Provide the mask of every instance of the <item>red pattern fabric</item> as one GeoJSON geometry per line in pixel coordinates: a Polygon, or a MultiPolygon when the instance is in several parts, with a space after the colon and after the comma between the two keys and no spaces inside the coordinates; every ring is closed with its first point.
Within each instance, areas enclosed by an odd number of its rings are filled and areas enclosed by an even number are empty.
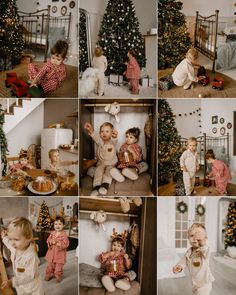
{"type": "Polygon", "coordinates": [[[132,262],[129,258],[129,260],[128,264],[124,257],[125,253],[126,252],[122,251],[117,255],[114,255],[110,256],[110,251],[107,252],[103,252],[103,253],[99,255],[99,261],[100,261],[102,265],[102,269],[104,270],[104,274],[107,275],[108,275],[112,278],[117,279],[128,277],[129,279],[128,273],[125,271],[131,268],[132,262]],[[109,269],[112,264],[112,263],[115,259],[118,271],[109,271],[109,269]]]}
{"type": "Polygon", "coordinates": [[[119,153],[123,153],[128,151],[128,147],[130,146],[134,151],[136,156],[136,160],[132,162],[122,163],[118,163],[118,164],[117,168],[124,169],[122,168],[130,167],[134,167],[138,168],[138,166],[137,164],[142,161],[142,150],[139,144],[136,143],[129,145],[125,143],[120,148],[120,149],[119,153]]]}
{"type": "Polygon", "coordinates": [[[232,178],[231,179],[231,174],[229,168],[224,162],[219,160],[215,160],[212,166],[212,170],[210,174],[209,173],[209,177],[214,176],[215,178],[216,189],[222,194],[226,193],[226,188],[228,183],[232,178]]]}
{"type": "Polygon", "coordinates": [[[57,66],[51,63],[51,60],[48,60],[45,64],[41,65],[38,65],[30,63],[28,66],[28,73],[30,80],[32,80],[36,78],[37,82],[37,84],[41,85],[44,91],[44,93],[47,93],[56,90],[66,78],[66,68],[64,63],[60,64],[62,65],[57,66]]]}
{"type": "Polygon", "coordinates": [[[135,79],[139,80],[141,75],[141,72],[140,67],[137,61],[133,56],[128,62],[127,65],[127,69],[125,73],[126,77],[129,79],[135,79]]]}

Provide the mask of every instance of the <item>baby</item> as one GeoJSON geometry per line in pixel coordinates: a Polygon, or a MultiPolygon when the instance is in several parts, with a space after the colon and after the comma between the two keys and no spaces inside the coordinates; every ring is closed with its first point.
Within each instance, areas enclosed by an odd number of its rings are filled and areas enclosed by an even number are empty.
{"type": "Polygon", "coordinates": [[[185,150],[181,156],[180,161],[181,170],[183,171],[183,179],[185,190],[186,195],[189,196],[193,193],[195,193],[194,188],[196,171],[200,170],[199,169],[198,157],[196,149],[197,147],[197,139],[194,137],[190,137],[187,142],[187,150],[185,150]]]}
{"type": "Polygon", "coordinates": [[[140,132],[139,128],[134,127],[129,129],[128,129],[125,134],[126,134],[126,138],[125,142],[121,147],[118,156],[118,163],[117,168],[112,168],[110,172],[111,176],[117,181],[119,182],[123,182],[125,180],[124,176],[132,180],[134,180],[138,179],[138,174],[144,172],[148,168],[146,163],[145,162],[141,162],[143,157],[142,154],[142,150],[139,144],[138,144],[140,132]]]}
{"type": "Polygon", "coordinates": [[[54,274],[58,283],[62,280],[63,267],[66,261],[66,249],[68,248],[69,244],[69,240],[67,235],[64,230],[65,221],[63,217],[59,216],[58,215],[55,219],[54,224],[54,230],[47,239],[48,249],[46,256],[46,259],[48,263],[46,270],[45,280],[48,281],[53,278],[54,274]]]}
{"type": "Polygon", "coordinates": [[[191,48],[187,51],[186,58],[179,63],[175,69],[172,75],[174,84],[178,86],[182,86],[185,90],[189,89],[193,87],[193,82],[197,82],[205,78],[205,76],[201,76],[197,77],[194,72],[194,65],[196,65],[196,61],[198,57],[198,52],[195,48],[191,48]]]}
{"type": "Polygon", "coordinates": [[[9,170],[10,174],[14,173],[15,172],[23,170],[23,171],[29,169],[34,169],[36,168],[32,165],[28,163],[28,157],[27,153],[24,153],[24,152],[19,155],[19,162],[15,164],[9,166],[9,170]]]}
{"type": "Polygon", "coordinates": [[[98,70],[98,81],[96,87],[96,92],[99,96],[103,96],[104,94],[104,82],[105,74],[104,74],[107,68],[107,60],[105,56],[103,55],[103,51],[101,47],[96,47],[94,51],[94,56],[92,62],[92,66],[98,70]]]}
{"type": "Polygon", "coordinates": [[[99,134],[95,133],[93,128],[90,123],[85,123],[84,128],[88,130],[88,133],[96,144],[97,146],[96,154],[97,158],[97,165],[95,171],[93,183],[93,190],[91,194],[92,196],[96,196],[99,194],[106,195],[109,187],[112,181],[112,176],[111,178],[110,170],[116,166],[117,160],[116,150],[117,138],[118,132],[114,128],[112,124],[107,121],[100,126],[100,130],[99,134]]]}
{"type": "Polygon", "coordinates": [[[1,234],[4,245],[10,250],[11,254],[11,259],[13,267],[13,277],[9,280],[2,282],[1,288],[12,287],[16,289],[18,295],[24,295],[28,294],[33,295],[44,295],[41,279],[39,273],[39,260],[37,255],[31,242],[32,236],[32,225],[28,219],[21,217],[13,219],[8,227],[7,231],[2,231],[1,234]]]}
{"type": "Polygon", "coordinates": [[[212,164],[212,170],[207,177],[211,177],[214,176],[215,178],[215,182],[217,191],[222,195],[226,195],[227,193],[227,185],[228,183],[231,179],[231,174],[228,166],[222,161],[215,158],[215,155],[212,149],[211,149],[206,152],[205,158],[207,162],[207,163],[212,164]]]}
{"type": "Polygon", "coordinates": [[[127,271],[132,267],[132,262],[127,253],[125,253],[124,246],[125,242],[124,238],[120,235],[115,235],[117,236],[112,236],[112,242],[111,251],[105,252],[99,255],[99,260],[102,265],[102,269],[104,270],[104,274],[102,278],[102,283],[105,288],[108,292],[114,292],[116,288],[118,288],[125,291],[130,289],[131,285],[130,284],[129,274],[127,271]]]}
{"type": "Polygon", "coordinates": [[[173,267],[173,272],[178,273],[182,271],[186,267],[188,268],[192,282],[192,291],[194,295],[209,295],[211,291],[214,278],[210,270],[209,262],[210,258],[210,254],[209,247],[207,244],[207,235],[205,227],[201,224],[195,223],[188,229],[188,237],[191,247],[192,248],[188,249],[184,256],[177,265],[173,267]]]}
{"type": "Polygon", "coordinates": [[[50,149],[48,153],[50,161],[50,163],[48,167],[48,170],[55,171],[53,172],[58,172],[64,169],[63,168],[63,167],[71,165],[78,164],[78,161],[61,161],[60,158],[60,154],[58,149],[50,149]]]}

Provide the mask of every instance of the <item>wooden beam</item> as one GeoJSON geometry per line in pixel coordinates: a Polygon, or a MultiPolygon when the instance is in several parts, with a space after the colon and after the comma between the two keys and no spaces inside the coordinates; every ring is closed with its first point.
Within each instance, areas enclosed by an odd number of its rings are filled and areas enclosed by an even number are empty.
{"type": "MultiPolygon", "coordinates": [[[[2,285],[2,282],[8,280],[8,279],[3,258],[1,251],[0,252],[0,282],[2,285]]],[[[14,295],[14,293],[12,289],[13,288],[3,288],[5,289],[0,289],[0,294],[7,295],[14,295]]]]}

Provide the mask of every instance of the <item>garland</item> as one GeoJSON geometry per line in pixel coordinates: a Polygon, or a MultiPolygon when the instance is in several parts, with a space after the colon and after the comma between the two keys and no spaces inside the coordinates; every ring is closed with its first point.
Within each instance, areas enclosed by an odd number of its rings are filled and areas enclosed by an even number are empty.
{"type": "MultiPolygon", "coordinates": [[[[6,175],[7,167],[7,159],[8,149],[8,145],[5,133],[3,129],[3,126],[5,122],[4,113],[4,109],[3,111],[2,106],[0,103],[0,153],[1,157],[0,158],[1,164],[3,163],[3,167],[2,171],[1,170],[0,173],[1,176],[1,172],[3,176],[6,175]]],[[[1,168],[2,166],[0,164],[0,166],[1,168]]]]}
{"type": "Polygon", "coordinates": [[[198,204],[200,205],[197,205],[196,210],[196,214],[200,216],[203,216],[205,213],[205,208],[202,204],[198,204]]]}
{"type": "Polygon", "coordinates": [[[182,201],[177,204],[177,209],[179,213],[184,214],[186,211],[187,213],[188,207],[188,205],[184,202],[182,201]]]}

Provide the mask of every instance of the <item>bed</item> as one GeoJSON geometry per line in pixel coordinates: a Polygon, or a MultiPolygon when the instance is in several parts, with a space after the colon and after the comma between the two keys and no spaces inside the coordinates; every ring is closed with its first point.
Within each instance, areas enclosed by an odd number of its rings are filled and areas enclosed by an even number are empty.
{"type": "MultiPolygon", "coordinates": [[[[203,165],[204,173],[204,178],[206,175],[208,170],[208,166],[205,159],[205,154],[208,149],[213,149],[214,152],[217,159],[224,161],[228,166],[229,162],[229,148],[230,142],[229,133],[225,134],[227,135],[217,136],[219,137],[207,136],[205,132],[202,136],[197,137],[197,150],[199,158],[199,162],[202,167],[203,165]]],[[[188,139],[183,137],[180,137],[181,146],[183,150],[186,148],[188,139]]]]}
{"type": "Polygon", "coordinates": [[[194,47],[198,49],[200,52],[211,60],[212,60],[212,72],[219,69],[223,70],[232,68],[236,66],[236,27],[225,22],[219,22],[219,10],[215,10],[215,14],[205,17],[196,12],[195,30],[194,37],[194,47]]]}
{"type": "Polygon", "coordinates": [[[52,17],[50,14],[51,8],[50,4],[46,9],[39,10],[34,12],[27,12],[19,11],[19,16],[20,28],[22,32],[24,43],[25,49],[30,49],[39,48],[44,50],[44,61],[46,61],[47,55],[50,48],[54,45],[57,40],[62,39],[68,41],[70,36],[71,21],[72,19],[70,12],[68,15],[52,17]]]}

